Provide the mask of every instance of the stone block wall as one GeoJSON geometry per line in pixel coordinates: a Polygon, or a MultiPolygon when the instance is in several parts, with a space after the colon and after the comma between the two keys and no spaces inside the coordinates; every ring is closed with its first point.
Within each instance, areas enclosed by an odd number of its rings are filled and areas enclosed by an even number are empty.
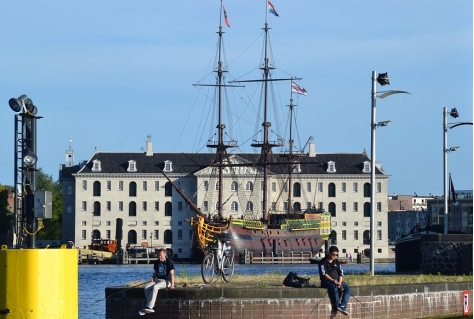
{"type": "MultiPolygon", "coordinates": [[[[265,318],[280,319],[327,319],[343,316],[331,314],[331,305],[324,289],[313,287],[300,289],[296,288],[261,288],[247,289],[235,287],[224,288],[212,287],[197,288],[189,287],[164,291],[160,291],[155,306],[155,314],[146,314],[146,318],[173,319],[215,319],[219,318],[240,319],[261,319],[265,318]]],[[[347,318],[405,319],[454,315],[463,315],[463,303],[462,290],[468,290],[470,294],[469,302],[472,306],[472,282],[452,283],[401,285],[358,287],[352,287],[352,296],[347,309],[350,314],[347,318]]],[[[106,289],[106,295],[111,295],[106,300],[106,319],[144,318],[138,315],[138,310],[144,306],[144,298],[143,289],[135,288],[124,290],[124,287],[111,287],[106,289]]]]}

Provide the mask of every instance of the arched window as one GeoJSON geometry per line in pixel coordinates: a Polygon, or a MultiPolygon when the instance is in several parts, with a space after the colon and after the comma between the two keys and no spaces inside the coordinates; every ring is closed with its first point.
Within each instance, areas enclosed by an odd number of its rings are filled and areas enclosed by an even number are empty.
{"type": "Polygon", "coordinates": [[[371,187],[370,183],[365,183],[364,186],[364,197],[369,197],[371,196],[370,192],[371,194],[371,187]]]}
{"type": "Polygon", "coordinates": [[[294,183],[293,188],[293,197],[301,197],[301,184],[297,182],[298,183],[294,183]]]}
{"type": "Polygon", "coordinates": [[[336,217],[336,204],[334,202],[330,202],[328,206],[328,212],[331,213],[331,217],[336,217]]]}
{"type": "Polygon", "coordinates": [[[234,180],[231,184],[231,191],[238,191],[238,183],[235,181],[234,180]]]}
{"type": "Polygon", "coordinates": [[[137,244],[137,234],[135,230],[130,230],[127,237],[128,241],[126,241],[130,244],[137,244]]]}
{"type": "Polygon", "coordinates": [[[370,245],[370,232],[369,230],[365,230],[363,233],[363,244],[366,245],[370,245]]]}
{"type": "Polygon", "coordinates": [[[172,203],[168,201],[168,202],[165,203],[165,216],[172,216],[172,203]]]}
{"type": "Polygon", "coordinates": [[[294,202],[293,207],[294,212],[297,213],[295,212],[300,212],[301,210],[301,204],[298,202],[294,202]]]}
{"type": "Polygon", "coordinates": [[[137,186],[136,182],[130,182],[129,185],[129,196],[135,197],[136,195],[137,197],[137,186]]]}
{"type": "Polygon", "coordinates": [[[232,201],[231,207],[231,211],[236,212],[238,211],[238,203],[234,201],[233,203],[232,201]]]}
{"type": "Polygon", "coordinates": [[[328,242],[330,246],[333,245],[337,245],[337,232],[334,230],[332,230],[328,238],[328,242]]]}
{"type": "Polygon", "coordinates": [[[173,240],[172,231],[168,229],[164,231],[164,244],[172,244],[173,242],[173,240]]]}
{"type": "Polygon", "coordinates": [[[364,205],[364,217],[370,217],[370,204],[369,202],[365,202],[364,205]]]}
{"type": "Polygon", "coordinates": [[[94,207],[93,216],[101,216],[101,206],[100,202],[96,201],[94,203],[94,207]]]}
{"type": "Polygon", "coordinates": [[[99,181],[95,181],[93,184],[93,196],[101,196],[101,183],[99,181]]]}
{"type": "Polygon", "coordinates": [[[101,233],[98,229],[94,229],[92,233],[92,240],[96,240],[101,239],[101,233]]]}
{"type": "Polygon", "coordinates": [[[136,203],[133,201],[132,200],[129,204],[129,216],[136,216],[136,203]]]}
{"type": "Polygon", "coordinates": [[[328,197],[336,197],[336,187],[334,183],[329,183],[328,186],[328,197]]]}
{"type": "Polygon", "coordinates": [[[253,186],[254,186],[252,182],[250,181],[249,180],[246,184],[246,191],[253,191],[253,186]]]}
{"type": "Polygon", "coordinates": [[[173,187],[171,183],[169,182],[168,181],[165,185],[165,196],[169,197],[172,196],[172,189],[173,187]]]}
{"type": "Polygon", "coordinates": [[[251,211],[249,212],[253,211],[253,202],[249,201],[248,201],[246,205],[246,211],[251,211]]]}

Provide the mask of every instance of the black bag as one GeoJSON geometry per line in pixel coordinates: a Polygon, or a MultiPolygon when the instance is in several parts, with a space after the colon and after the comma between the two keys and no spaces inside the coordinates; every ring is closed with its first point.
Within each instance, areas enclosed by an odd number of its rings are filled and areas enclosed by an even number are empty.
{"type": "Polygon", "coordinates": [[[290,272],[284,280],[283,283],[284,286],[291,287],[301,288],[308,287],[310,278],[302,278],[298,276],[297,275],[295,272],[290,272]]]}

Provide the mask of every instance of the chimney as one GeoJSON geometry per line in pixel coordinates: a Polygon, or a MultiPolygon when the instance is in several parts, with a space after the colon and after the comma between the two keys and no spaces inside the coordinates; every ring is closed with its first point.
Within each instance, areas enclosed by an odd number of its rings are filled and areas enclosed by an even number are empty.
{"type": "Polygon", "coordinates": [[[309,142],[309,157],[316,157],[315,147],[315,143],[313,142],[309,142]]]}
{"type": "Polygon", "coordinates": [[[152,143],[152,141],[151,140],[147,140],[146,143],[146,156],[153,156],[152,143]]]}

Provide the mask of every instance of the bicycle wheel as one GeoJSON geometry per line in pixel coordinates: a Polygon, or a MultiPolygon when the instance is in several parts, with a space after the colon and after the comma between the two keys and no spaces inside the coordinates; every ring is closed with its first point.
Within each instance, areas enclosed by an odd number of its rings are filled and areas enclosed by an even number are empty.
{"type": "Polygon", "coordinates": [[[214,256],[211,252],[204,257],[201,267],[201,272],[203,281],[208,284],[212,282],[213,278],[214,278],[215,272],[214,267],[215,269],[214,260],[214,256]]]}
{"type": "Polygon", "coordinates": [[[222,276],[224,280],[224,281],[229,282],[233,279],[232,278],[234,271],[234,256],[233,251],[228,251],[224,257],[222,265],[222,276]]]}

